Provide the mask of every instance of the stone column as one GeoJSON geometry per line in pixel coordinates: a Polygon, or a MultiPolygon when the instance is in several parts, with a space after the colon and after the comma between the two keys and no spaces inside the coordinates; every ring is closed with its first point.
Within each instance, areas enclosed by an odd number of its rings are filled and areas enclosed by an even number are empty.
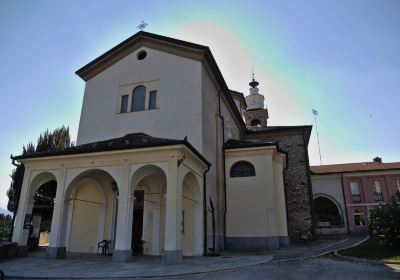
{"type": "Polygon", "coordinates": [[[117,223],[115,241],[115,248],[113,252],[113,261],[118,262],[127,262],[132,260],[132,251],[131,247],[132,237],[132,225],[133,219],[134,199],[130,192],[129,183],[130,180],[129,175],[129,165],[125,163],[122,167],[122,177],[118,186],[119,188],[119,197],[118,206],[117,223]]]}
{"type": "Polygon", "coordinates": [[[176,158],[172,158],[168,163],[167,185],[166,202],[166,212],[165,235],[165,247],[164,254],[163,258],[165,263],[169,264],[173,264],[182,263],[181,233],[181,224],[182,202],[182,187],[178,185],[178,175],[177,162],[176,158]]]}
{"type": "Polygon", "coordinates": [[[144,194],[143,209],[143,218],[142,231],[142,235],[141,240],[145,242],[143,245],[143,253],[147,252],[146,251],[147,245],[147,226],[148,220],[149,204],[147,200],[146,202],[146,194],[144,194]]]}
{"type": "Polygon", "coordinates": [[[21,193],[19,205],[15,221],[15,225],[14,227],[12,241],[18,243],[18,256],[26,256],[28,252],[27,241],[28,239],[29,229],[23,229],[24,225],[25,215],[32,213],[33,202],[33,198],[29,201],[30,188],[29,187],[30,171],[26,168],[23,179],[23,183],[21,189],[21,193]]]}
{"type": "Polygon", "coordinates": [[[159,255],[160,251],[160,225],[160,205],[158,202],[157,204],[153,204],[153,212],[152,231],[152,245],[151,254],[154,255],[159,255]]]}
{"type": "Polygon", "coordinates": [[[65,235],[67,226],[68,212],[68,207],[69,202],[64,199],[65,180],[66,174],[66,169],[64,168],[60,170],[59,175],[57,179],[57,187],[55,200],[51,227],[50,242],[49,246],[46,251],[47,259],[61,259],[65,258],[66,253],[65,240],[65,235]]]}

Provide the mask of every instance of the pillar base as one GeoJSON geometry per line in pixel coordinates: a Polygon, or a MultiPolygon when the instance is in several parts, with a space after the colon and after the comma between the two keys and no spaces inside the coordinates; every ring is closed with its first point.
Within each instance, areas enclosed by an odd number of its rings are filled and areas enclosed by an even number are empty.
{"type": "Polygon", "coordinates": [[[65,259],[66,255],[66,247],[48,247],[46,250],[46,258],[49,259],[65,259]]]}
{"type": "Polygon", "coordinates": [[[163,256],[163,262],[166,264],[181,264],[182,262],[182,250],[175,250],[171,251],[165,250],[163,256]]]}
{"type": "Polygon", "coordinates": [[[113,250],[113,254],[112,259],[113,262],[128,262],[132,261],[132,250],[113,250]]]}
{"type": "Polygon", "coordinates": [[[15,254],[19,257],[26,257],[28,254],[28,246],[26,245],[18,245],[17,248],[17,254],[15,254]]]}

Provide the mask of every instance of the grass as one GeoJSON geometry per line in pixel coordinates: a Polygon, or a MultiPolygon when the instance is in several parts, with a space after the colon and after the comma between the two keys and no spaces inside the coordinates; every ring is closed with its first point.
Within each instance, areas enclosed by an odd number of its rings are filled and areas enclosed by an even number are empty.
{"type": "Polygon", "coordinates": [[[359,258],[376,260],[395,261],[400,261],[400,248],[388,248],[383,245],[379,240],[377,235],[373,235],[366,241],[354,247],[347,249],[339,251],[339,255],[340,254],[344,256],[359,258]]]}

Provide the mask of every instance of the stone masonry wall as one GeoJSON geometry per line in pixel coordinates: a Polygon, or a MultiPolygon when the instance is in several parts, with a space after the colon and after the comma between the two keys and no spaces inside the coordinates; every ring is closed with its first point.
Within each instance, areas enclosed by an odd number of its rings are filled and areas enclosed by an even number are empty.
{"type": "Polygon", "coordinates": [[[301,130],[296,133],[273,133],[263,132],[247,134],[243,137],[247,140],[257,139],[258,140],[277,141],[280,149],[288,153],[287,158],[287,168],[285,172],[285,187],[288,223],[288,228],[290,240],[294,242],[298,240],[301,233],[312,229],[312,209],[311,200],[312,196],[311,189],[311,185],[309,173],[308,151],[304,141],[302,132],[301,130]]]}

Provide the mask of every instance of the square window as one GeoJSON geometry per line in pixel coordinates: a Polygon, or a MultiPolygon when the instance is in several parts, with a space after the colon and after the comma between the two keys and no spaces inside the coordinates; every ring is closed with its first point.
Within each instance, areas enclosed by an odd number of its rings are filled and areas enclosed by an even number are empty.
{"type": "Polygon", "coordinates": [[[126,113],[128,110],[128,95],[123,95],[121,101],[121,107],[120,112],[122,113],[126,113]]]}
{"type": "Polygon", "coordinates": [[[150,91],[149,96],[149,109],[156,109],[157,107],[157,91],[150,91]]]}

